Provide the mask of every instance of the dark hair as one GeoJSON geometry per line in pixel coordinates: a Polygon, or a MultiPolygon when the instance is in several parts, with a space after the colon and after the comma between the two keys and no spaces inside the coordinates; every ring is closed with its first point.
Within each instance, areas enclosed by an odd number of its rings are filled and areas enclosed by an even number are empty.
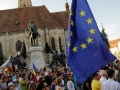
{"type": "Polygon", "coordinates": [[[118,59],[116,62],[116,65],[119,61],[118,59]]]}
{"type": "Polygon", "coordinates": [[[52,83],[56,78],[57,77],[52,77],[52,83]]]}
{"type": "Polygon", "coordinates": [[[57,71],[57,77],[61,76],[60,75],[60,71],[57,71]]]}
{"type": "Polygon", "coordinates": [[[109,69],[107,72],[109,78],[113,78],[112,77],[115,73],[116,72],[112,69],[109,69]]]}
{"type": "Polygon", "coordinates": [[[19,71],[15,71],[15,75],[17,73],[19,73],[19,71]]]}
{"type": "Polygon", "coordinates": [[[43,71],[46,71],[46,68],[43,68],[43,71]]]}
{"type": "Polygon", "coordinates": [[[104,66],[103,69],[104,70],[108,70],[110,68],[108,66],[104,66]]]}
{"type": "Polygon", "coordinates": [[[12,78],[12,76],[8,76],[8,78],[12,78]]]}
{"type": "Polygon", "coordinates": [[[26,74],[24,73],[20,76],[23,78],[26,74]]]}
{"type": "Polygon", "coordinates": [[[94,77],[98,75],[96,71],[95,73],[92,74],[93,78],[94,77]]]}
{"type": "Polygon", "coordinates": [[[32,75],[32,79],[34,79],[34,75],[33,74],[29,74],[28,76],[28,80],[30,80],[30,76],[32,75]]]}
{"type": "Polygon", "coordinates": [[[72,75],[73,76],[72,74],[68,74],[67,77],[67,81],[69,81],[69,77],[72,75]]]}
{"type": "Polygon", "coordinates": [[[44,85],[45,80],[41,80],[43,81],[40,81],[36,88],[36,90],[42,90],[43,86],[44,87],[43,83],[44,85]]]}

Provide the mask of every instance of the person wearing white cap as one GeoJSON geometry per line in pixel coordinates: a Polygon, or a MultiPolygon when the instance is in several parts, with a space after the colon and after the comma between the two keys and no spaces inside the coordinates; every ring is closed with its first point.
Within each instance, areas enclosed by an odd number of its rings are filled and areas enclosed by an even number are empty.
{"type": "Polygon", "coordinates": [[[13,82],[9,82],[11,83],[8,83],[9,90],[15,90],[15,84],[14,86],[13,82]]]}

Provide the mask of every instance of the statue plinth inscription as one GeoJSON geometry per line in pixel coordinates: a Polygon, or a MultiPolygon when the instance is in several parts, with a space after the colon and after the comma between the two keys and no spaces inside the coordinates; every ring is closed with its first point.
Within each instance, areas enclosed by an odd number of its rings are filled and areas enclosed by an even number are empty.
{"type": "Polygon", "coordinates": [[[36,46],[38,47],[30,47],[30,58],[28,66],[28,68],[32,68],[32,63],[34,63],[38,69],[43,68],[45,65],[46,67],[46,64],[44,58],[42,54],[42,47],[36,46]]]}

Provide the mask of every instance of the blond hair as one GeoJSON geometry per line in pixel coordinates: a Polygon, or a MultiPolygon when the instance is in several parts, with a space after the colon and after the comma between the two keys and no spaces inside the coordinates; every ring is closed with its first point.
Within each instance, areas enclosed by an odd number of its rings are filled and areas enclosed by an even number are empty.
{"type": "Polygon", "coordinates": [[[30,83],[28,87],[28,90],[36,90],[36,84],[34,83],[30,83]]]}

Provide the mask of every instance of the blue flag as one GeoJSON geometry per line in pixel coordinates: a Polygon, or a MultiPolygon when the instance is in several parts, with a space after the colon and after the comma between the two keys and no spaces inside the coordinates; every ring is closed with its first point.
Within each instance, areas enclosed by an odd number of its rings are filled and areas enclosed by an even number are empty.
{"type": "Polygon", "coordinates": [[[35,72],[38,72],[38,70],[36,66],[35,67],[34,63],[31,64],[33,64],[33,68],[35,72]]]}
{"type": "Polygon", "coordinates": [[[12,65],[11,60],[10,60],[7,65],[9,67],[12,65]]]}
{"type": "Polygon", "coordinates": [[[70,14],[69,24],[68,27],[68,31],[67,44],[66,49],[67,61],[69,66],[72,70],[76,76],[78,81],[81,83],[82,82],[88,78],[91,75],[102,67],[116,59],[116,58],[113,54],[112,55],[108,49],[106,44],[98,28],[95,20],[93,15],[87,2],[87,0],[73,0],[72,3],[70,14]]]}

